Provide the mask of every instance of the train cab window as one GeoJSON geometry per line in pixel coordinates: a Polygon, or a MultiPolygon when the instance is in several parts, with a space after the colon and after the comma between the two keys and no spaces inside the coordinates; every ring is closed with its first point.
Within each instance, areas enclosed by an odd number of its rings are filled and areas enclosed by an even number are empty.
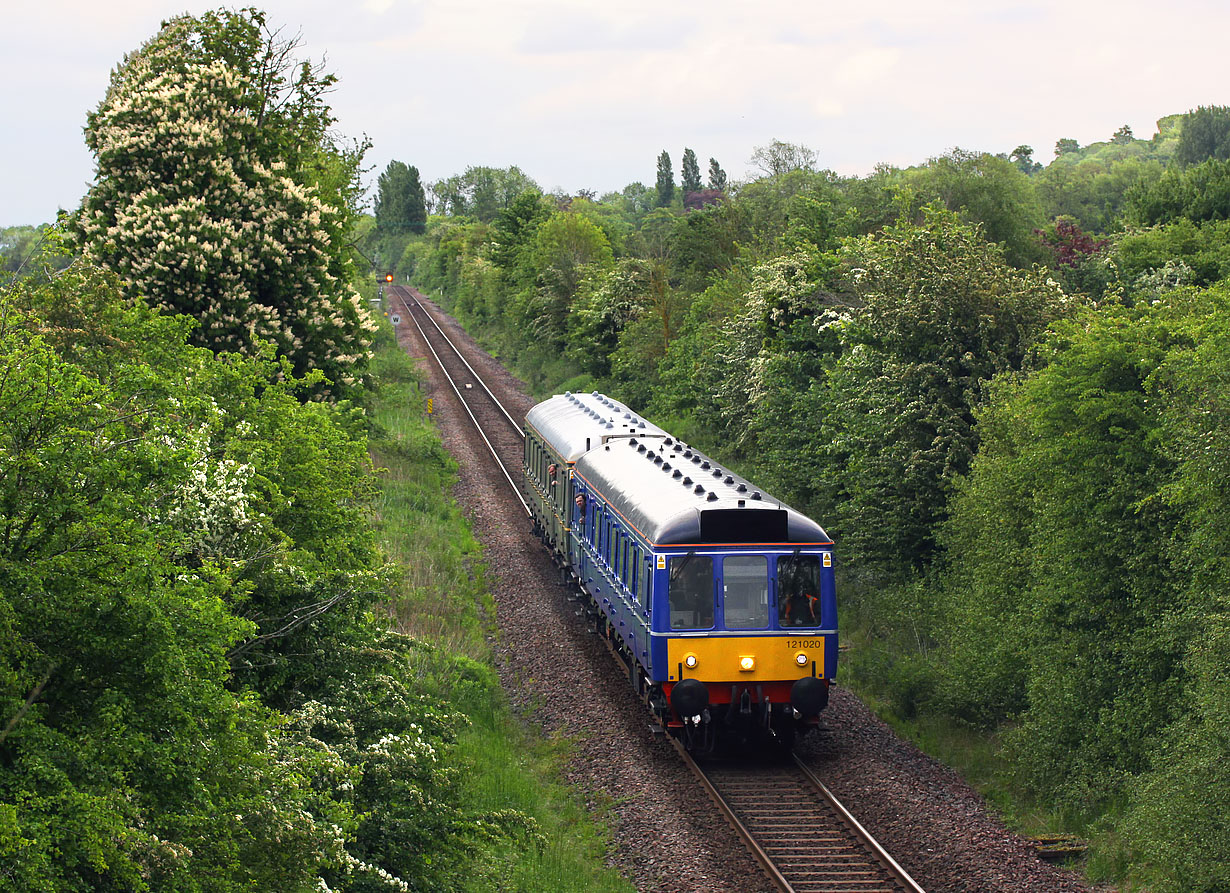
{"type": "Polygon", "coordinates": [[[672,629],[703,629],[712,628],[714,621],[714,582],[713,559],[709,556],[699,556],[693,553],[682,556],[672,556],[669,561],[669,580],[668,597],[672,629]]]}
{"type": "Polygon", "coordinates": [[[820,561],[818,556],[810,555],[802,556],[780,556],[777,561],[778,621],[781,628],[798,627],[817,627],[821,625],[820,587],[821,577],[820,561]]]}
{"type": "Polygon", "coordinates": [[[722,561],[722,584],[725,627],[729,629],[762,629],[768,626],[769,621],[767,557],[760,555],[743,555],[739,556],[726,556],[722,561]]]}

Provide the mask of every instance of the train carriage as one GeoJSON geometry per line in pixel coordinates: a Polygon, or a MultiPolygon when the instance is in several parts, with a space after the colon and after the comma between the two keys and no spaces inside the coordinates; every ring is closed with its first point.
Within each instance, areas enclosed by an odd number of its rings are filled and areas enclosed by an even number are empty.
{"type": "Polygon", "coordinates": [[[630,678],[663,724],[695,750],[709,750],[718,739],[757,739],[767,735],[785,744],[817,720],[837,670],[837,630],[832,541],[820,526],[602,394],[554,397],[527,415],[527,473],[546,542],[589,598],[594,618],[629,666],[630,678]]]}

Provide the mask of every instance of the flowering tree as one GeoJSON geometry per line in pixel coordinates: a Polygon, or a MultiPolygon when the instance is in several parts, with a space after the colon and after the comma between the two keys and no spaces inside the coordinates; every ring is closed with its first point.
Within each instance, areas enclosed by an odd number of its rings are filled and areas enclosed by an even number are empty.
{"type": "Polygon", "coordinates": [[[272,342],[299,374],[318,368],[336,385],[352,384],[365,365],[374,325],[350,281],[352,269],[344,238],[358,193],[355,182],[364,146],[339,148],[327,134],[333,120],[322,96],[335,79],[306,63],[296,66],[292,57],[297,44],[269,31],[261,12],[252,9],[177,17],[115,70],[106,97],[88,120],[86,139],[97,160],[97,176],[75,224],[87,253],[126,279],[129,291],[169,311],[186,314],[200,321],[194,341],[217,351],[255,352],[260,341],[272,342]]]}

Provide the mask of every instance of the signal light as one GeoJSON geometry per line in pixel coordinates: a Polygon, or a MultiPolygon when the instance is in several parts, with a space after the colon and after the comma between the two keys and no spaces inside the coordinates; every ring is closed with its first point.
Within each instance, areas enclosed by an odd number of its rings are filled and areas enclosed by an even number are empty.
{"type": "Polygon", "coordinates": [[[386,273],[384,278],[386,282],[390,283],[393,282],[394,277],[392,273],[386,273]]]}

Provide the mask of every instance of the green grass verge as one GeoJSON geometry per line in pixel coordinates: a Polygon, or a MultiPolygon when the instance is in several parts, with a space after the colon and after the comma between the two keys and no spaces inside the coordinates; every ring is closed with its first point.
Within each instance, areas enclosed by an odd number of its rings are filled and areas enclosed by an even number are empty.
{"type": "Polygon", "coordinates": [[[498,635],[483,553],[450,493],[458,471],[426,414],[418,369],[385,331],[372,367],[377,386],[371,449],[383,483],[375,522],[397,571],[386,605],[394,626],[426,642],[419,668],[423,687],[467,715],[470,722],[451,752],[468,805],[480,813],[497,814],[513,811],[528,818],[525,835],[491,835],[474,855],[462,889],[476,891],[591,891],[627,893],[634,888],[603,862],[609,841],[609,830],[587,813],[576,794],[560,781],[560,769],[568,753],[567,743],[545,739],[512,715],[491,664],[491,644],[498,635]]]}

